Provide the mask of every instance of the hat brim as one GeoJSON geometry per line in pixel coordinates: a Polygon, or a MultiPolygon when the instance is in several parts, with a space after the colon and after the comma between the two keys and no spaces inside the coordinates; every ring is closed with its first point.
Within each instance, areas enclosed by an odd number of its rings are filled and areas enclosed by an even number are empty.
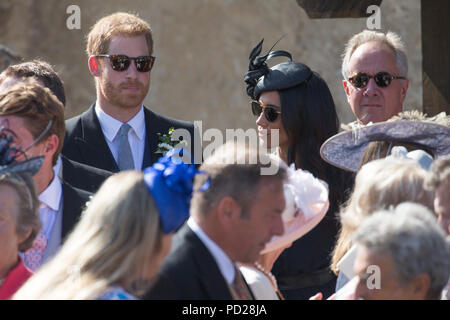
{"type": "Polygon", "coordinates": [[[313,210],[313,214],[309,218],[305,219],[303,215],[300,214],[290,222],[284,224],[284,231],[283,235],[279,236],[273,236],[270,242],[266,244],[265,248],[260,252],[263,254],[271,252],[288,246],[298,239],[300,238],[313,229],[324,217],[329,207],[329,200],[324,202],[318,202],[312,206],[313,210]]]}
{"type": "Polygon", "coordinates": [[[255,96],[259,97],[262,92],[288,89],[296,86],[308,80],[311,76],[312,72],[309,67],[303,64],[298,62],[291,62],[285,62],[278,64],[271,68],[269,70],[266,74],[259,79],[255,87],[254,92],[255,96]]]}
{"type": "Polygon", "coordinates": [[[323,143],[320,149],[320,154],[323,160],[339,168],[350,171],[356,172],[360,165],[361,160],[369,143],[375,141],[384,141],[412,143],[426,147],[433,152],[435,158],[450,154],[450,128],[432,122],[420,121],[397,120],[388,122],[376,123],[340,133],[331,137],[323,143]]]}

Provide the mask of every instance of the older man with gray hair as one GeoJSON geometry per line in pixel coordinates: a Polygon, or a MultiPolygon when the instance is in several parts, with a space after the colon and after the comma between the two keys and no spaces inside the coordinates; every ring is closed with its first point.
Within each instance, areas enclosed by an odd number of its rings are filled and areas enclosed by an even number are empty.
{"type": "Polygon", "coordinates": [[[342,65],[343,85],[347,98],[352,110],[356,117],[359,124],[366,124],[370,122],[378,122],[385,121],[402,111],[409,83],[407,78],[408,70],[408,64],[404,46],[399,36],[393,32],[384,33],[368,30],[364,30],[351,38],[346,45],[344,52],[342,65]]]}
{"type": "Polygon", "coordinates": [[[398,205],[395,210],[381,211],[366,219],[355,234],[355,241],[358,246],[356,260],[354,266],[354,271],[358,278],[355,294],[356,298],[379,300],[417,300],[440,299],[442,291],[446,285],[450,274],[450,244],[433,215],[425,206],[408,202],[398,205]]]}

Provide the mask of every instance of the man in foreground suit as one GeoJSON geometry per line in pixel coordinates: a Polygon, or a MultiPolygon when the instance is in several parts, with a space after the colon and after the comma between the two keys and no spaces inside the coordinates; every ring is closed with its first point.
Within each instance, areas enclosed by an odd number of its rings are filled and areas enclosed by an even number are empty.
{"type": "Polygon", "coordinates": [[[77,221],[86,202],[89,198],[90,193],[77,189],[66,183],[61,182],[54,168],[62,147],[65,132],[64,113],[63,106],[48,88],[44,88],[34,80],[19,82],[0,95],[0,126],[12,136],[15,147],[22,155],[16,160],[23,161],[34,156],[44,156],[44,161],[40,169],[33,178],[40,203],[39,213],[43,226],[32,247],[24,255],[24,264],[34,271],[57,252],[64,238],[77,221]]]}
{"type": "Polygon", "coordinates": [[[88,36],[87,52],[89,57],[89,69],[95,80],[97,100],[86,112],[67,121],[66,126],[67,130],[63,153],[67,158],[95,167],[114,172],[130,169],[140,170],[154,163],[160,155],[155,153],[158,148],[159,138],[158,134],[168,134],[170,128],[185,129],[185,134],[189,134],[191,147],[194,141],[194,127],[192,123],[171,119],[155,113],[143,106],[143,101],[148,92],[150,83],[150,72],[154,63],[152,31],[147,23],[134,15],[120,12],[101,18],[91,30],[88,36]]]}
{"type": "Polygon", "coordinates": [[[195,177],[194,190],[190,208],[190,219],[177,233],[174,238],[171,252],[164,262],[154,286],[143,298],[150,299],[252,299],[253,295],[236,267],[236,262],[253,263],[258,259],[261,251],[274,235],[281,235],[284,230],[281,214],[285,207],[283,188],[286,172],[282,167],[274,175],[261,175],[262,164],[270,161],[268,157],[244,146],[231,143],[226,145],[203,163],[199,170],[207,174],[200,174],[195,177]],[[260,161],[255,164],[249,164],[249,155],[254,156],[260,161]]]}
{"type": "MultiPolygon", "coordinates": [[[[49,63],[38,60],[32,60],[25,62],[10,66],[0,74],[0,94],[5,92],[14,85],[29,78],[35,79],[37,83],[51,90],[51,91],[65,107],[66,98],[63,83],[58,75],[49,63]]],[[[86,165],[69,159],[60,154],[54,167],[54,171],[58,173],[60,179],[74,187],[83,190],[94,193],[98,190],[100,186],[111,174],[111,172],[86,165]]]]}

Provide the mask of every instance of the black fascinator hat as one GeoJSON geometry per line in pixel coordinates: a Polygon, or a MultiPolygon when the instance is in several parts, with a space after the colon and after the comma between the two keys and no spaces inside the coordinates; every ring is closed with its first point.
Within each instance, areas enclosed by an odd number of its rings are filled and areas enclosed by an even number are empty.
{"type": "Polygon", "coordinates": [[[253,100],[257,100],[261,93],[267,91],[289,89],[309,80],[312,74],[312,72],[309,67],[301,63],[292,61],[292,57],[289,52],[281,50],[271,51],[278,41],[274,44],[267,54],[260,56],[264,39],[262,39],[252,50],[249,57],[249,66],[248,71],[245,75],[244,80],[247,84],[247,93],[253,100]],[[278,64],[270,68],[267,65],[266,61],[276,57],[287,57],[290,61],[278,64]]]}

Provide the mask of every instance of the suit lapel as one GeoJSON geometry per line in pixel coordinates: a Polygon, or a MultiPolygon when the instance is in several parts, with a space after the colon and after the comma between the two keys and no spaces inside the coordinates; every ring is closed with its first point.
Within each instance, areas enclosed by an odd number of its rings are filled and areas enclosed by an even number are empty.
{"type": "Polygon", "coordinates": [[[62,214],[63,212],[62,221],[62,229],[61,238],[63,243],[68,233],[71,231],[78,221],[81,215],[82,209],[85,205],[88,198],[89,193],[80,191],[79,192],[68,184],[62,181],[63,199],[63,207],[62,214]]]}
{"type": "Polygon", "coordinates": [[[109,171],[116,172],[120,171],[107,144],[94,108],[95,102],[86,112],[81,115],[81,123],[82,137],[75,137],[75,143],[78,144],[83,160],[88,164],[94,167],[100,168],[109,171]]]}
{"type": "Polygon", "coordinates": [[[143,164],[142,168],[146,168],[156,162],[159,157],[155,152],[157,151],[157,146],[159,142],[159,138],[157,134],[158,132],[162,132],[160,127],[160,123],[157,121],[155,121],[155,116],[153,112],[148,109],[144,107],[146,133],[145,151],[144,154],[143,164]]]}
{"type": "Polygon", "coordinates": [[[225,279],[222,274],[216,262],[211,254],[204,244],[186,224],[183,229],[185,240],[192,246],[193,258],[197,264],[196,275],[201,283],[207,294],[212,299],[224,299],[231,300],[232,296],[225,279]]]}

